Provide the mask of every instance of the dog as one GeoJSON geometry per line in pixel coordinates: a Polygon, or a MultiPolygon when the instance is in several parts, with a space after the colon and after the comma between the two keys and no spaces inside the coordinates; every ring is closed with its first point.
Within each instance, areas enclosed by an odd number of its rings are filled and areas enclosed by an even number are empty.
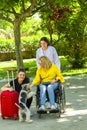
{"type": "Polygon", "coordinates": [[[24,121],[30,123],[34,120],[32,120],[30,118],[30,111],[28,107],[26,105],[27,99],[28,99],[35,95],[35,93],[31,91],[30,86],[30,84],[24,84],[23,83],[22,88],[19,95],[19,104],[16,104],[19,109],[18,116],[19,114],[19,122],[23,122],[24,121]],[[25,114],[25,119],[24,117],[25,114]]]}

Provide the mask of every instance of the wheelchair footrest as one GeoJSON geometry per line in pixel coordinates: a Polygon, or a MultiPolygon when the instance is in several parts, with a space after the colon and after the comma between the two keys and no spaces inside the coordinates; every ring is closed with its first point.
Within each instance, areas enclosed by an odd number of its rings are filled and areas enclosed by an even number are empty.
{"type": "Polygon", "coordinates": [[[47,111],[45,110],[37,110],[37,113],[40,114],[47,114],[47,111]]]}
{"type": "Polygon", "coordinates": [[[49,113],[59,113],[61,111],[58,109],[54,109],[56,110],[49,110],[49,113]]]}
{"type": "Polygon", "coordinates": [[[48,110],[37,110],[37,113],[40,114],[44,114],[55,113],[59,113],[61,111],[58,109],[50,110],[52,109],[48,110]]]}

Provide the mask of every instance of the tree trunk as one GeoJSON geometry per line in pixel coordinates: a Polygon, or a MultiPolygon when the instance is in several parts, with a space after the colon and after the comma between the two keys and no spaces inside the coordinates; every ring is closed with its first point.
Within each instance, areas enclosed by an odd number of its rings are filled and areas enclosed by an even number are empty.
{"type": "Polygon", "coordinates": [[[53,40],[52,37],[52,33],[49,33],[50,37],[50,42],[52,45],[53,40]]]}
{"type": "Polygon", "coordinates": [[[20,29],[20,21],[19,23],[16,19],[16,21],[14,21],[14,35],[15,45],[15,49],[16,55],[17,65],[18,69],[24,68],[23,64],[23,60],[21,48],[21,42],[20,29]]]}

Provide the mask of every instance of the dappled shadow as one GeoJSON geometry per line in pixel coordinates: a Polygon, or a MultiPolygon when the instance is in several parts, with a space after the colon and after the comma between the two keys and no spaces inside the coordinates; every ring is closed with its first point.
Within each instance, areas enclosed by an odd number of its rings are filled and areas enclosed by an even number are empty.
{"type": "Polygon", "coordinates": [[[66,78],[66,82],[64,83],[66,95],[66,112],[63,114],[62,115],[60,119],[57,119],[57,122],[59,122],[63,124],[67,125],[69,125],[64,127],[66,128],[65,129],[69,126],[69,127],[71,126],[70,130],[73,130],[73,127],[75,130],[75,128],[79,130],[82,128],[84,130],[86,129],[85,125],[86,127],[87,113],[87,75],[81,75],[79,76],[71,76],[73,77],[69,76],[71,77],[67,76],[66,78]],[[79,125],[80,127],[77,126],[79,125]]]}
{"type": "Polygon", "coordinates": [[[74,76],[66,76],[65,78],[66,80],[65,85],[70,87],[71,85],[73,87],[74,86],[78,87],[82,85],[82,86],[86,87],[87,83],[87,75],[76,75],[74,76]]]}
{"type": "MultiPolygon", "coordinates": [[[[58,119],[57,114],[48,115],[44,115],[43,114],[42,119],[38,119],[37,118],[37,122],[39,120],[40,124],[43,121],[48,123],[49,125],[49,122],[53,124],[54,123],[55,125],[55,122],[58,123],[58,128],[59,126],[60,130],[67,130],[65,129],[74,130],[82,130],[80,129],[86,130],[86,126],[87,114],[87,75],[81,75],[79,76],[74,76],[70,77],[68,76],[64,78],[66,78],[66,82],[64,83],[66,96],[66,109],[65,113],[61,114],[61,117],[59,118],[58,119]],[[79,128],[78,126],[79,124],[79,128]]],[[[56,126],[53,125],[56,130],[57,125],[56,123],[56,126]]],[[[51,127],[50,128],[51,130],[51,127]]]]}
{"type": "Polygon", "coordinates": [[[87,77],[85,74],[84,76],[82,75],[80,76],[78,76],[66,77],[66,81],[64,85],[66,90],[66,96],[67,104],[67,108],[70,104],[71,105],[75,108],[73,109],[80,109],[80,107],[84,109],[87,108],[87,104],[86,106],[87,102],[87,77]]]}
{"type": "MultiPolygon", "coordinates": [[[[80,129],[86,130],[87,128],[87,75],[81,75],[77,76],[66,76],[65,79],[66,79],[64,84],[65,88],[66,100],[66,109],[65,113],[62,113],[60,118],[58,118],[57,114],[50,114],[42,115],[42,117],[40,120],[36,111],[36,103],[35,96],[31,107],[31,113],[32,111],[33,115],[31,118],[35,121],[31,124],[26,125],[25,123],[21,123],[21,125],[18,121],[8,120],[2,121],[4,120],[0,120],[0,128],[3,128],[3,130],[10,128],[9,130],[15,130],[19,128],[19,129],[24,130],[26,127],[26,130],[32,129],[33,130],[51,130],[55,129],[64,130],[70,129],[68,130],[82,130],[80,129]],[[5,129],[4,123],[6,124],[6,128],[5,129]]],[[[34,92],[36,89],[37,88],[33,88],[34,92]]]]}

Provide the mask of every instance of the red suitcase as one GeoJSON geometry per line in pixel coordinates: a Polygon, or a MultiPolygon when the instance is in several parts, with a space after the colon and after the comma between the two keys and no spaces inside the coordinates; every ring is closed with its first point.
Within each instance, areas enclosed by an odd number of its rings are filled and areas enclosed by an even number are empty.
{"type": "Polygon", "coordinates": [[[0,116],[1,114],[1,91],[0,93],[0,116]]]}
{"type": "Polygon", "coordinates": [[[4,119],[6,117],[17,119],[18,117],[18,107],[14,104],[17,103],[18,105],[18,96],[19,96],[18,92],[14,91],[4,91],[2,92],[1,93],[1,117],[4,119]]]}

